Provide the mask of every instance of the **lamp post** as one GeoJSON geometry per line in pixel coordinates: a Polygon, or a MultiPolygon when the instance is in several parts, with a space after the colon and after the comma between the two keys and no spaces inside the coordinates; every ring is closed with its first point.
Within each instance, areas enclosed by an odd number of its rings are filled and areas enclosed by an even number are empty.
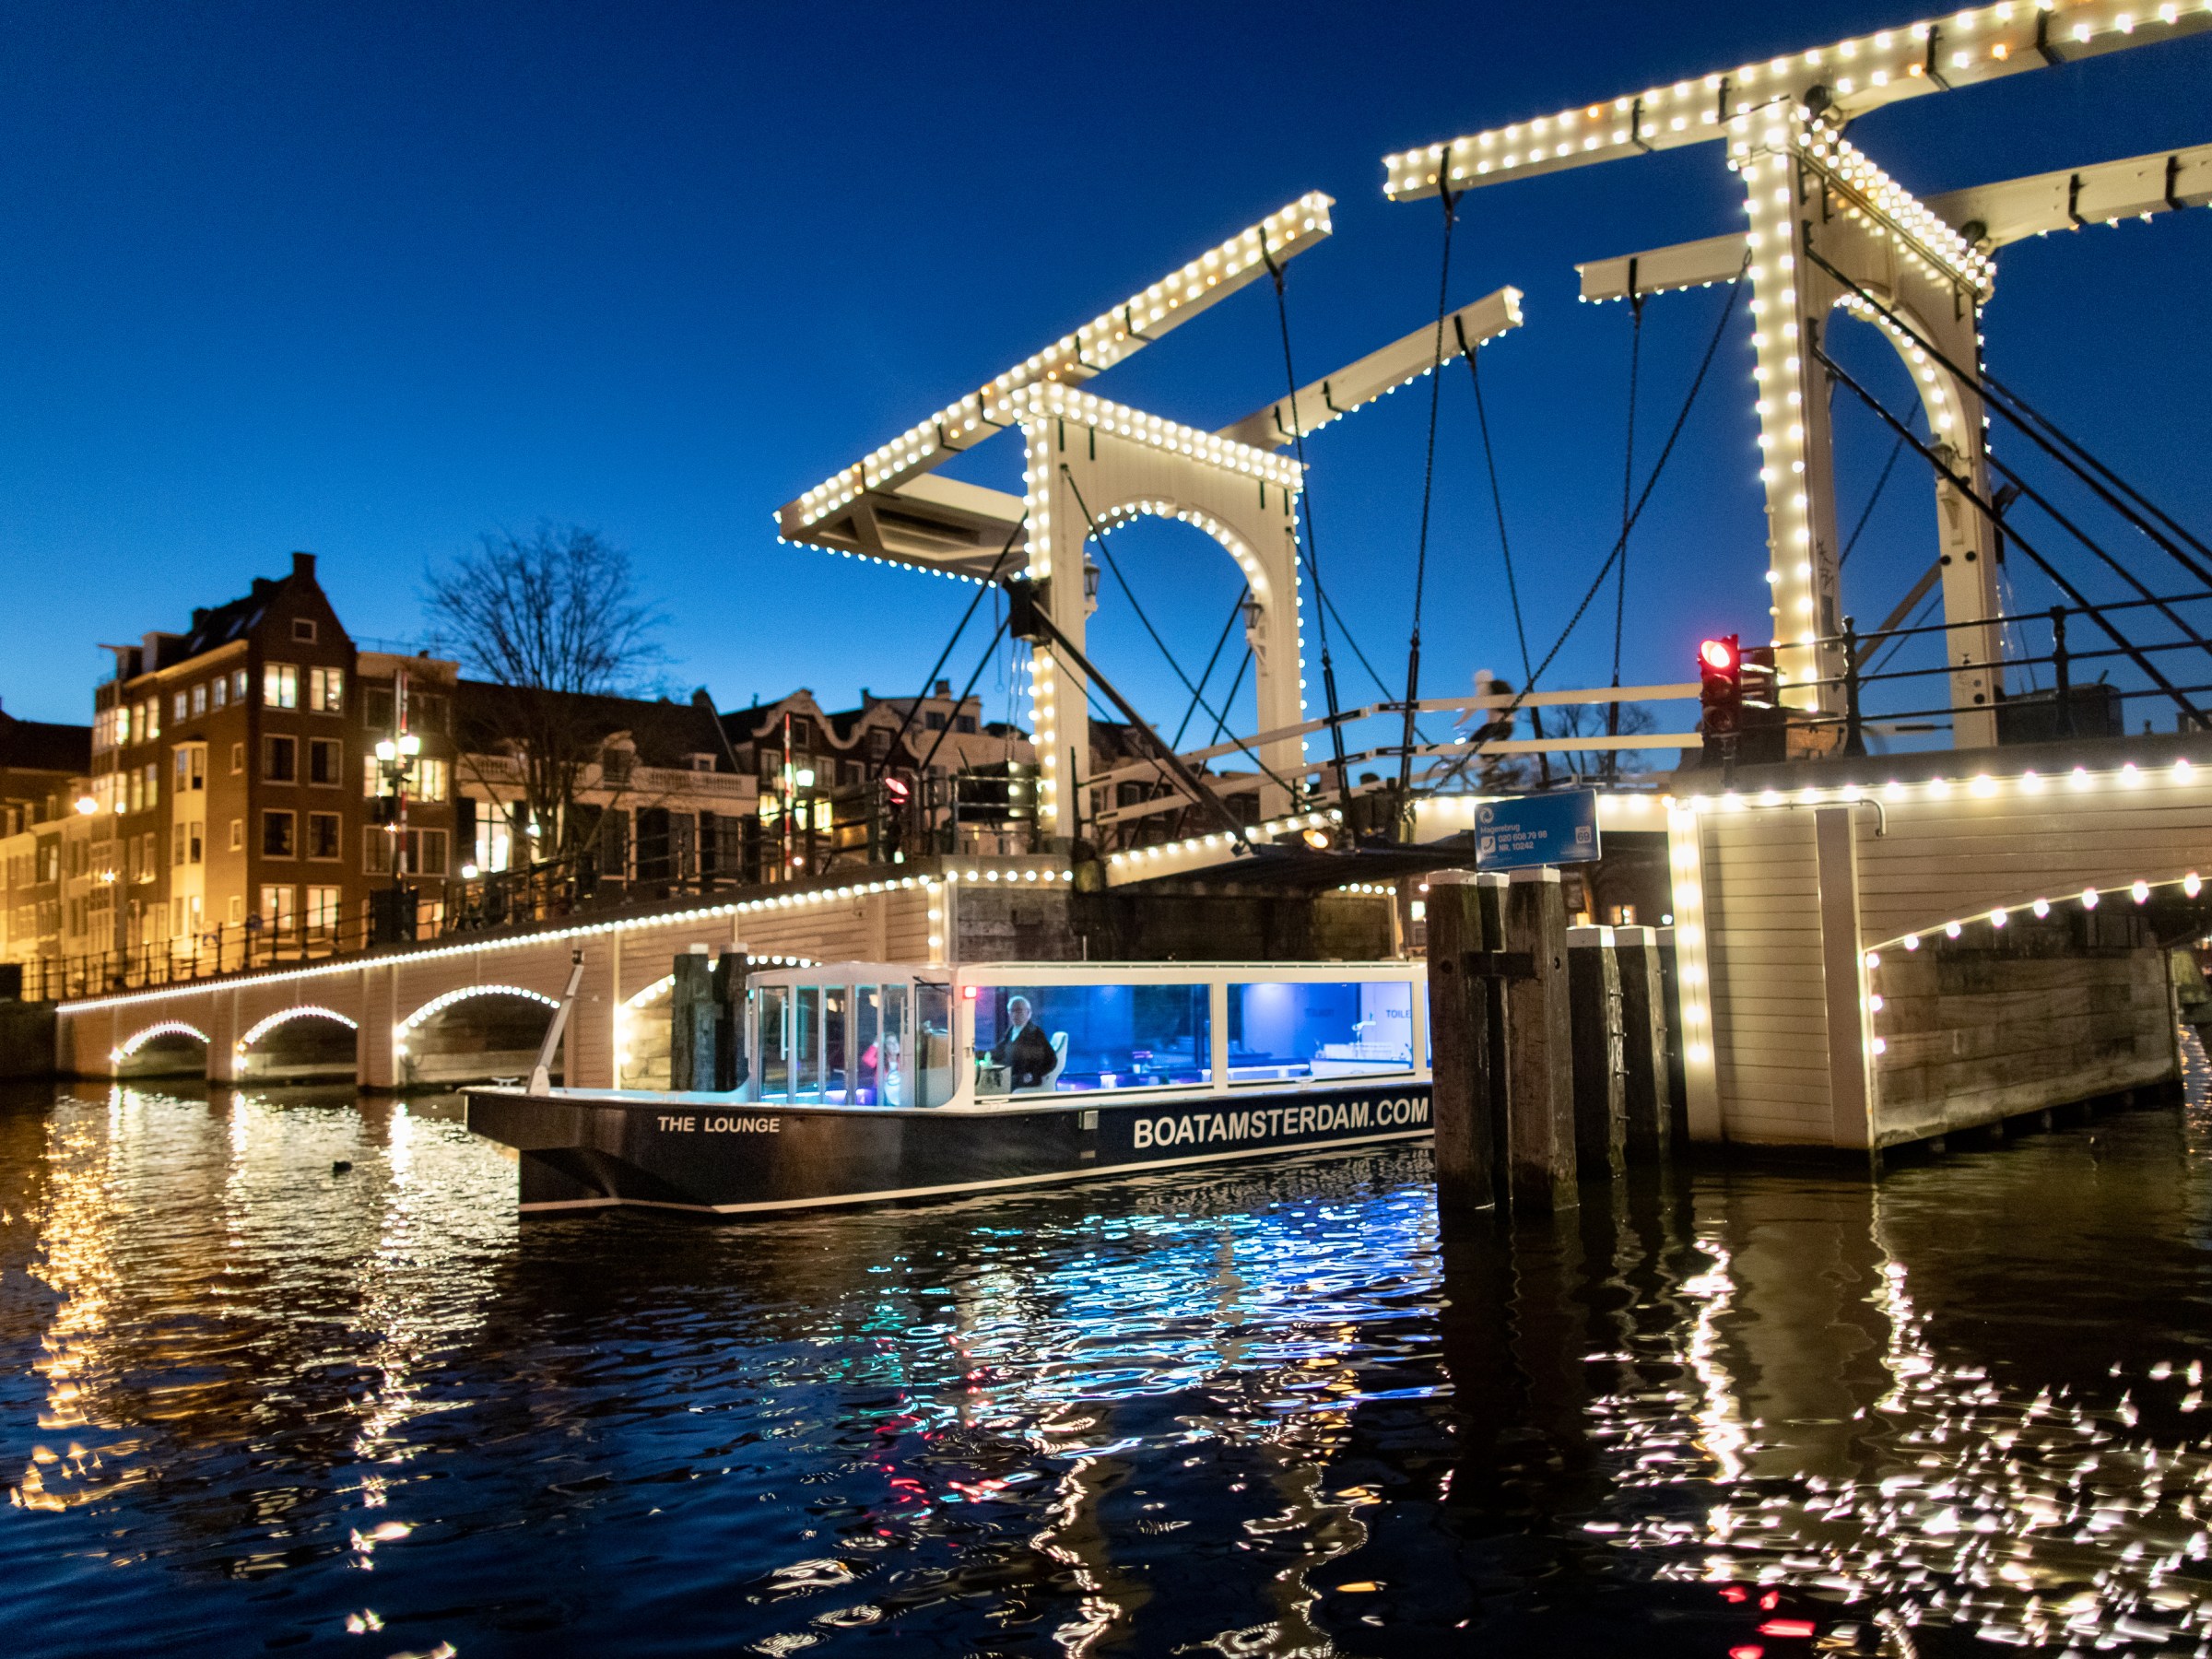
{"type": "MultiPolygon", "coordinates": [[[[383,785],[383,816],[387,834],[391,839],[392,890],[395,896],[403,888],[406,862],[406,793],[418,763],[420,737],[405,730],[404,688],[397,691],[395,720],[400,728],[394,736],[378,741],[374,750],[383,785]]],[[[396,934],[402,930],[400,900],[394,896],[385,930],[396,934]]],[[[411,921],[404,931],[412,935],[411,921]]]]}

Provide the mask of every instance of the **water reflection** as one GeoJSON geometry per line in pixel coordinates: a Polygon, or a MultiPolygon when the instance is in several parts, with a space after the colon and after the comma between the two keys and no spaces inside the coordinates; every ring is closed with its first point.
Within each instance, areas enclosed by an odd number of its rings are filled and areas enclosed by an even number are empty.
{"type": "Polygon", "coordinates": [[[2132,1113],[1895,1174],[1878,1190],[1820,1172],[1711,1172],[1623,1187],[1547,1221],[1438,1232],[1423,1155],[1401,1152],[722,1230],[628,1216],[517,1226],[509,1165],[438,1103],[359,1100],[344,1091],[69,1092],[0,1109],[0,1568],[28,1650],[324,1645],[362,1653],[830,1652],[892,1629],[916,1653],[1391,1653],[1475,1642],[1503,1653],[1983,1653],[1985,1644],[2194,1653],[2212,1631],[2206,1559],[2212,1418],[2203,1410],[2212,1129],[2201,1086],[2187,1111],[2132,1113]]]}

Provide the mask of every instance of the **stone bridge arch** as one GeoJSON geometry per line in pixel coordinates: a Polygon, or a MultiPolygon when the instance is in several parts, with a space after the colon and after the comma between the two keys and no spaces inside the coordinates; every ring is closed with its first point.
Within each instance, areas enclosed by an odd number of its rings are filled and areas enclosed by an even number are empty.
{"type": "MultiPolygon", "coordinates": [[[[499,982],[469,983],[439,993],[394,1025],[393,1040],[396,1077],[406,1085],[481,1080],[487,1077],[526,1073],[559,1004],[559,998],[523,984],[499,982]],[[449,1011],[494,999],[510,1006],[505,1018],[499,1010],[485,1010],[473,1031],[450,1029],[442,1020],[449,1011]]],[[[559,1070],[562,1056],[556,1054],[554,1065],[559,1070]]]]}
{"type": "Polygon", "coordinates": [[[118,1040],[108,1056],[114,1075],[122,1076],[127,1067],[137,1075],[179,1075],[203,1069],[211,1044],[207,1032],[187,1021],[171,1018],[149,1022],[118,1040]],[[187,1065],[180,1053],[175,1064],[170,1064],[164,1052],[175,1046],[173,1040],[183,1040],[198,1043],[201,1053],[187,1065]]]}
{"type": "Polygon", "coordinates": [[[322,1004],[301,1003],[270,1012],[244,1030],[233,1043],[233,1071],[239,1078],[280,1072],[289,1076],[313,1075],[351,1077],[356,1073],[359,1022],[343,1012],[322,1004]],[[318,1026],[344,1030],[344,1041],[334,1042],[335,1030],[324,1030],[322,1042],[275,1041],[281,1032],[298,1038],[301,1033],[288,1033],[286,1029],[309,1020],[318,1026]]]}

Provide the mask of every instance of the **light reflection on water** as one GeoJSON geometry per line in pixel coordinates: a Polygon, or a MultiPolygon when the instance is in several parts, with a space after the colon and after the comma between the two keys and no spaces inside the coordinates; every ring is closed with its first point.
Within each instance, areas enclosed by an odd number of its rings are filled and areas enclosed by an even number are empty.
{"type": "Polygon", "coordinates": [[[1351,1155],[918,1208],[714,1229],[634,1216],[518,1225],[509,1165],[443,1106],[308,1089],[215,1096],[76,1089],[0,1111],[0,1591],[18,1653],[323,1647],[351,1653],[830,1653],[894,1630],[917,1653],[1411,1653],[1476,1641],[1496,1652],[1704,1653],[2199,1651],[2212,1627],[2212,1414],[2204,1411],[2212,1136],[2201,1083],[2185,1110],[2136,1112],[1895,1173],[1877,1190],[1826,1171],[1711,1171],[1598,1193],[1558,1220],[1439,1240],[1423,1154],[1351,1155]]]}

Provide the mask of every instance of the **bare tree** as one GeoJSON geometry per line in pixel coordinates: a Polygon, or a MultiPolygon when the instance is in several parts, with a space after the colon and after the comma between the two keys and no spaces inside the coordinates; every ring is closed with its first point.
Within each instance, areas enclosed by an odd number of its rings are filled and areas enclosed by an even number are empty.
{"type": "Polygon", "coordinates": [[[666,617],[637,595],[628,553],[590,529],[541,524],[527,537],[505,532],[482,534],[476,550],[429,571],[424,602],[434,622],[462,657],[491,688],[481,712],[485,725],[517,756],[531,819],[540,827],[539,857],[574,851],[591,827],[577,823],[575,803],[586,769],[599,759],[609,724],[594,700],[636,692],[646,671],[666,660],[656,637],[666,617]]]}
{"type": "MultiPolygon", "coordinates": [[[[1647,751],[1571,750],[1559,757],[1578,782],[1613,774],[1639,772],[1648,768],[1647,751]]],[[[1552,735],[1561,738],[1606,736],[1607,723],[1606,710],[1599,705],[1568,704],[1547,712],[1547,722],[1556,722],[1552,735]]],[[[1636,735],[1653,731],[1656,723],[1648,709],[1639,704],[1622,704],[1619,712],[1618,735],[1636,735]]]]}

